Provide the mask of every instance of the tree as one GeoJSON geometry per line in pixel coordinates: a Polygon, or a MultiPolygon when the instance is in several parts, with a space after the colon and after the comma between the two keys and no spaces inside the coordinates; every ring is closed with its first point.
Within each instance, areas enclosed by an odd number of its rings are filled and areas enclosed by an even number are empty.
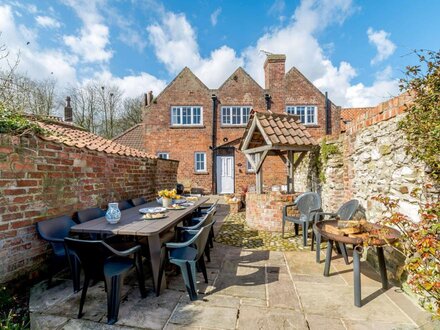
{"type": "Polygon", "coordinates": [[[440,182],[440,79],[440,51],[422,51],[415,51],[421,64],[407,67],[406,77],[401,80],[401,90],[410,92],[413,96],[413,102],[407,106],[407,114],[399,124],[406,134],[409,144],[408,150],[411,154],[420,159],[428,165],[430,173],[434,180],[438,183],[440,182]]]}
{"type": "Polygon", "coordinates": [[[118,122],[118,129],[120,133],[124,131],[137,124],[142,122],[142,112],[144,107],[143,104],[144,99],[142,95],[137,97],[124,99],[123,104],[123,109],[122,114],[118,122]]]}

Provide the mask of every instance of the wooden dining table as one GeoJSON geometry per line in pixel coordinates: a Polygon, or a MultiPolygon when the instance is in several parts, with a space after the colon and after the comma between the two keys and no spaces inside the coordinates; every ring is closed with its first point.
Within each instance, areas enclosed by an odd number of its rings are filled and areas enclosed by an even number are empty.
{"type": "Polygon", "coordinates": [[[121,220],[116,224],[109,224],[106,220],[104,216],[87,222],[76,225],[71,228],[71,233],[80,233],[131,236],[137,241],[144,242],[141,238],[147,238],[147,242],[149,250],[152,273],[153,273],[154,288],[164,288],[166,284],[164,275],[160,286],[158,286],[159,271],[161,259],[162,242],[161,237],[167,232],[189,216],[203,204],[210,199],[206,197],[199,197],[198,201],[193,202],[194,204],[184,209],[177,210],[168,210],[165,218],[155,219],[143,219],[143,215],[139,210],[144,208],[158,207],[162,205],[154,201],[121,211],[121,220]]]}

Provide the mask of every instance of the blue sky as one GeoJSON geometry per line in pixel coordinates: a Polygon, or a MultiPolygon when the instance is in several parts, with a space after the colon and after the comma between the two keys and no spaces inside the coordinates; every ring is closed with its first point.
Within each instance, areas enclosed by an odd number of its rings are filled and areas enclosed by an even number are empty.
{"type": "Polygon", "coordinates": [[[318,1],[310,0],[294,1],[280,0],[242,1],[175,0],[162,2],[154,0],[31,0],[27,1],[0,0],[0,43],[8,47],[11,60],[20,52],[19,70],[36,79],[55,78],[62,92],[64,88],[94,80],[109,82],[118,85],[127,96],[135,96],[152,89],[156,95],[187,65],[211,88],[217,88],[239,65],[264,86],[263,66],[265,55],[259,50],[287,54],[286,70],[294,65],[323,91],[328,91],[331,99],[340,106],[361,106],[374,105],[398,93],[397,83],[406,65],[415,63],[415,56],[409,55],[412,50],[422,48],[438,50],[440,25],[437,15],[440,11],[440,2],[435,0],[389,0],[385,1],[325,0],[318,1]]]}

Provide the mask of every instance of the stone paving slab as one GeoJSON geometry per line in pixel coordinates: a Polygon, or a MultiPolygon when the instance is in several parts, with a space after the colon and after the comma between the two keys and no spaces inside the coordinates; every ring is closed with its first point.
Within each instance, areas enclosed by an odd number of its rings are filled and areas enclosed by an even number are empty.
{"type": "MultiPolygon", "coordinates": [[[[381,291],[380,276],[364,262],[361,276],[364,307],[358,308],[353,305],[352,265],[346,265],[338,255],[332,260],[331,277],[323,277],[324,263],[315,264],[315,253],[306,248],[301,251],[276,251],[250,250],[216,243],[212,253],[212,262],[207,264],[209,284],[205,284],[202,275],[198,274],[199,301],[190,301],[185,289],[181,275],[176,273],[167,275],[168,287],[158,298],[153,294],[151,277],[147,280],[148,296],[142,300],[136,282],[136,277],[132,274],[126,278],[118,321],[113,327],[106,324],[106,296],[102,282],[98,283],[89,289],[82,319],[77,319],[80,293],[73,294],[72,283],[69,279],[56,280],[54,287],[48,289],[44,282],[34,287],[31,292],[30,305],[32,329],[119,329],[253,329],[323,329],[327,330],[340,329],[440,329],[439,323],[434,323],[428,314],[398,288],[391,288],[385,292],[381,291]]],[[[224,209],[216,215],[219,224],[225,214],[224,209]]]]}

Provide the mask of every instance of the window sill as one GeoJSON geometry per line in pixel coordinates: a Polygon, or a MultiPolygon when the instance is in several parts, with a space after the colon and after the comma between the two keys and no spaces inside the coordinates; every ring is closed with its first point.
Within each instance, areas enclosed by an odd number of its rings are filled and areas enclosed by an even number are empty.
{"type": "Polygon", "coordinates": [[[186,129],[184,128],[193,129],[198,129],[205,128],[205,126],[203,125],[170,125],[169,128],[172,129],[186,129]]]}
{"type": "Polygon", "coordinates": [[[209,175],[209,172],[205,171],[199,171],[201,172],[194,171],[193,174],[196,175],[209,175]]]}
{"type": "Polygon", "coordinates": [[[243,128],[247,127],[247,124],[234,125],[226,124],[221,124],[220,128],[243,128]]]}

